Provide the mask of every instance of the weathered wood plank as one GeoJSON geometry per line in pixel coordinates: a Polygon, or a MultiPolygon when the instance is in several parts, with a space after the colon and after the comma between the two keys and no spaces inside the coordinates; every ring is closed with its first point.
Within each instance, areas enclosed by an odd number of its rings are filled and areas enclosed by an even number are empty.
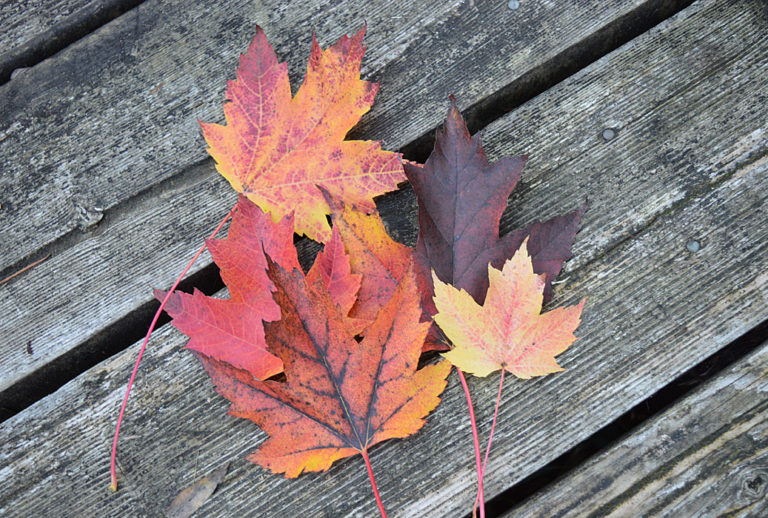
{"type": "Polygon", "coordinates": [[[551,487],[509,512],[508,517],[543,516],[551,517],[568,516],[717,516],[752,517],[768,515],[768,373],[768,342],[758,350],[611,448],[551,487]]]}
{"type": "Polygon", "coordinates": [[[238,54],[246,48],[257,24],[261,24],[296,79],[302,77],[312,29],[324,45],[368,22],[368,52],[362,76],[384,81],[377,103],[361,132],[365,138],[382,139],[388,149],[398,148],[435,127],[441,119],[447,94],[453,92],[464,105],[475,103],[649,0],[623,0],[610,3],[588,0],[577,3],[530,4],[514,11],[500,2],[409,2],[405,1],[341,2],[331,6],[323,2],[259,2],[243,0],[211,8],[210,2],[148,1],[0,89],[0,148],[8,165],[3,174],[0,226],[6,247],[0,268],[5,268],[69,233],[90,228],[97,223],[104,211],[207,158],[196,120],[221,121],[224,78],[232,77],[238,54]],[[556,26],[547,20],[561,20],[556,26]]]}
{"type": "Polygon", "coordinates": [[[0,36],[0,83],[7,81],[14,69],[30,66],[43,55],[49,55],[64,46],[68,42],[117,16],[140,2],[139,0],[28,0],[23,2],[3,2],[0,6],[0,27],[4,28],[0,36]]]}
{"type": "MultiPolygon", "coordinates": [[[[559,299],[573,300],[586,293],[590,298],[578,343],[562,357],[567,373],[533,381],[510,383],[505,393],[496,445],[487,476],[491,496],[552,459],[713,351],[766,316],[768,237],[765,220],[768,197],[768,163],[745,167],[694,203],[659,218],[643,232],[585,269],[576,270],[559,299]],[[707,229],[711,240],[694,258],[683,252],[686,238],[695,229],[707,229]]],[[[247,421],[224,417],[226,403],[216,395],[192,356],[179,349],[184,340],[167,327],[160,333],[138,382],[120,451],[121,491],[113,495],[106,490],[108,471],[107,456],[114,419],[136,347],[84,374],[61,390],[0,425],[0,490],[5,497],[0,512],[10,516],[45,515],[67,510],[76,515],[98,509],[103,516],[152,516],[160,514],[176,493],[195,477],[232,459],[232,471],[203,510],[205,516],[278,515],[346,516],[376,514],[360,459],[345,460],[328,472],[286,481],[242,460],[264,436],[247,421]]],[[[472,453],[463,397],[454,377],[439,408],[421,433],[407,441],[394,441],[374,450],[372,459],[385,502],[395,516],[457,516],[468,509],[474,496],[472,453]]],[[[470,380],[486,435],[495,388],[493,382],[470,380]]]]}
{"type": "Polygon", "coordinates": [[[5,2],[0,8],[0,26],[4,27],[0,38],[0,68],[5,63],[9,54],[17,54],[21,48],[29,45],[30,40],[50,29],[54,25],[70,17],[84,6],[91,2],[91,0],[45,0],[36,2],[5,2]]]}
{"type": "MultiPolygon", "coordinates": [[[[682,26],[658,40],[646,40],[631,53],[624,53],[567,82],[568,87],[555,89],[488,128],[484,135],[491,155],[531,152],[520,196],[513,197],[512,208],[503,220],[502,231],[535,218],[547,217],[576,206],[589,194],[593,205],[577,247],[577,266],[596,256],[684,198],[686,193],[703,189],[730,173],[733,164],[750,157],[766,139],[764,112],[754,108],[765,93],[764,85],[749,74],[732,77],[734,70],[765,60],[765,32],[749,10],[733,20],[717,21],[703,33],[696,25],[682,26]],[[722,130],[710,135],[711,151],[697,146],[703,132],[711,132],[711,116],[722,130]],[[619,138],[606,144],[599,135],[605,125],[619,127],[619,138]],[[712,81],[701,83],[698,74],[704,61],[712,81]],[[715,97],[723,108],[713,111],[707,108],[715,97]],[[744,35],[744,39],[725,38],[735,30],[744,35]],[[743,97],[730,96],[731,88],[739,88],[743,97]],[[657,141],[645,138],[649,132],[659,133],[657,141]],[[714,47],[708,41],[722,37],[723,42],[714,47]],[[675,97],[676,91],[691,91],[687,96],[675,97]],[[655,169],[653,183],[647,175],[655,169]],[[708,171],[709,163],[721,165],[708,171]]],[[[77,244],[62,251],[15,282],[0,289],[0,312],[15,316],[0,323],[0,333],[7,338],[0,350],[0,361],[7,367],[0,376],[0,390],[6,390],[2,403],[12,407],[19,394],[7,389],[63,354],[102,333],[105,328],[149,301],[149,286],[168,286],[205,235],[235,200],[207,162],[181,177],[110,213],[77,244]],[[27,354],[28,340],[32,340],[34,355],[27,354]],[[42,301],[38,295],[42,289],[48,294],[42,301]],[[75,272],[66,278],[61,271],[75,272]]],[[[415,240],[413,197],[407,192],[382,199],[382,213],[397,237],[412,244],[415,240]]],[[[388,108],[400,113],[404,105],[388,108]]]]}
{"type": "MultiPolygon", "coordinates": [[[[503,407],[497,445],[488,471],[488,493],[492,496],[551,460],[706,356],[762,320],[768,315],[768,245],[765,208],[768,195],[768,144],[750,129],[713,124],[699,128],[699,138],[711,141],[719,132],[732,132],[730,153],[715,146],[710,150],[712,183],[695,188],[621,243],[597,255],[588,268],[569,268],[569,282],[559,287],[557,303],[590,296],[579,342],[561,359],[568,372],[539,380],[510,383],[503,407]],[[694,236],[704,245],[695,255],[686,250],[686,243],[694,236]]],[[[221,417],[226,405],[217,397],[190,356],[177,349],[184,340],[166,328],[155,346],[140,380],[120,455],[124,491],[109,496],[97,483],[108,484],[106,457],[115,413],[135,348],[107,362],[0,426],[3,469],[0,473],[0,494],[8,495],[5,513],[36,514],[64,505],[75,513],[97,508],[109,514],[155,515],[161,512],[177,491],[192,481],[194,470],[202,474],[228,460],[235,459],[233,470],[203,512],[209,516],[303,514],[332,516],[375,513],[362,465],[354,459],[339,464],[328,473],[286,481],[247,464],[242,458],[263,436],[247,422],[221,417]],[[98,453],[106,460],[96,464],[98,453]]],[[[375,449],[372,458],[385,500],[395,516],[449,516],[467,511],[474,496],[472,456],[462,394],[454,381],[446,393],[444,402],[419,436],[375,449]]],[[[724,42],[717,28],[751,31],[749,21],[762,7],[755,3],[725,9],[719,1],[701,2],[676,19],[617,53],[628,63],[635,63],[659,45],[659,52],[681,45],[672,35],[690,34],[692,39],[680,53],[694,52],[695,34],[724,42]]],[[[543,186],[560,193],[584,167],[578,165],[571,174],[566,166],[530,187],[528,196],[542,195],[543,186]]],[[[486,434],[495,390],[493,383],[471,381],[486,434]]],[[[590,81],[605,65],[599,63],[552,91],[551,96],[593,88],[590,81]]],[[[608,174],[623,162],[606,162],[605,180],[590,186],[590,192],[613,193],[620,177],[608,174]]],[[[762,73],[754,55],[747,51],[728,65],[748,75],[762,73]]],[[[621,134],[623,145],[637,150],[650,134],[625,130],[621,134]]],[[[675,95],[639,113],[647,113],[675,105],[675,95]]],[[[599,233],[588,221],[580,240],[599,233]]],[[[717,122],[719,104],[713,104],[708,115],[717,122]]],[[[701,80],[684,92],[706,87],[701,80]]],[[[750,97],[745,82],[738,94],[750,97]]],[[[653,169],[663,171],[662,155],[653,169]]],[[[691,121],[706,115],[690,112],[691,121]]],[[[756,122],[745,116],[746,128],[756,122]]]]}

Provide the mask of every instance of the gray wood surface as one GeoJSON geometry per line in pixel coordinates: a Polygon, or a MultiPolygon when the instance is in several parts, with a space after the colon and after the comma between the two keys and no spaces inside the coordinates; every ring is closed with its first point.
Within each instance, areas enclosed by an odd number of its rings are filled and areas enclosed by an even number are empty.
{"type": "MultiPolygon", "coordinates": [[[[574,299],[587,292],[591,298],[579,340],[563,359],[567,373],[529,382],[511,382],[506,389],[497,440],[487,476],[490,496],[536,469],[648,395],[703,355],[708,355],[766,314],[766,227],[756,219],[755,205],[768,202],[768,169],[763,165],[745,168],[694,203],[661,218],[645,231],[585,270],[575,271],[560,298],[574,299]],[[685,255],[684,242],[691,230],[704,227],[713,237],[696,262],[685,255]],[[740,246],[746,255],[737,258],[729,250],[740,246]],[[664,293],[663,306],[656,301],[664,293]]],[[[231,472],[202,512],[207,516],[279,515],[364,516],[376,514],[360,459],[341,462],[328,473],[287,480],[269,474],[242,459],[264,437],[253,424],[224,416],[226,403],[216,395],[192,356],[180,349],[183,339],[166,327],[155,342],[137,386],[120,451],[121,491],[109,494],[107,455],[114,418],[136,347],[97,368],[0,426],[2,441],[0,488],[5,499],[0,510],[10,516],[52,514],[64,508],[77,516],[99,508],[106,517],[126,513],[136,516],[157,516],[177,493],[196,477],[232,459],[231,472]]],[[[372,457],[384,500],[394,516],[455,516],[468,509],[474,495],[472,456],[462,394],[454,377],[441,405],[418,436],[374,449],[372,457]]],[[[493,379],[471,382],[483,424],[482,433],[487,434],[494,389],[493,379]]]]}
{"type": "Polygon", "coordinates": [[[664,413],[548,489],[508,513],[508,517],[545,516],[549,517],[572,516],[586,517],[601,516],[621,517],[640,516],[711,517],[715,516],[756,517],[768,515],[768,342],[758,350],[714,379],[664,413]]]}
{"type": "Polygon", "coordinates": [[[23,55],[31,52],[44,42],[56,37],[56,29],[76,22],[84,10],[89,7],[104,3],[91,0],[26,0],[3,2],[0,6],[0,26],[3,30],[0,34],[0,71],[3,71],[23,55]]]}
{"type": "MultiPolygon", "coordinates": [[[[447,93],[454,92],[462,106],[477,102],[644,3],[638,0],[607,3],[595,0],[572,3],[528,3],[513,11],[502,2],[390,2],[307,4],[233,2],[212,10],[205,2],[162,2],[150,0],[0,89],[0,153],[6,161],[0,183],[0,270],[9,273],[48,250],[53,258],[0,288],[0,315],[9,315],[0,322],[1,392],[76,347],[99,336],[110,325],[151,301],[150,287],[168,287],[204,237],[234,202],[234,195],[223,186],[207,157],[196,119],[221,122],[224,78],[233,77],[237,54],[245,49],[257,23],[262,25],[295,78],[302,77],[312,28],[325,46],[367,20],[369,49],[362,76],[383,82],[377,103],[356,133],[369,138],[383,139],[386,148],[398,148],[435,127],[444,115],[447,93]],[[30,339],[34,354],[26,353],[30,339]]],[[[394,197],[383,203],[398,206],[388,214],[412,214],[412,201],[394,197]]],[[[3,402],[11,407],[15,393],[4,393],[3,402]]],[[[412,223],[392,220],[395,230],[412,223]]],[[[504,140],[529,145],[515,136],[504,140]]],[[[580,194],[566,201],[576,207],[580,194]]],[[[209,262],[205,257],[194,270],[209,262]]]]}
{"type": "Polygon", "coordinates": [[[101,213],[207,157],[196,120],[221,121],[225,78],[233,77],[237,56],[246,48],[257,23],[263,27],[295,79],[302,78],[312,29],[325,46],[368,21],[368,52],[362,72],[365,77],[384,81],[376,107],[364,126],[366,138],[382,139],[387,148],[398,148],[439,124],[448,92],[456,94],[463,106],[476,102],[643,2],[626,0],[603,7],[604,2],[586,1],[566,7],[555,4],[512,10],[500,2],[431,2],[381,1],[365,3],[343,2],[329,6],[322,2],[255,2],[242,0],[212,9],[207,2],[163,2],[150,0],[0,89],[0,126],[3,130],[2,152],[9,162],[3,176],[3,237],[11,250],[3,255],[3,268],[76,229],[85,230],[98,222],[101,213]]]}
{"type": "MultiPolygon", "coordinates": [[[[578,240],[577,257],[568,266],[556,293],[556,305],[589,296],[579,341],[561,357],[566,373],[535,380],[510,382],[505,392],[500,425],[487,476],[488,495],[492,497],[566,450],[768,316],[767,140],[764,107],[755,101],[766,95],[759,77],[765,74],[764,5],[756,1],[729,7],[723,2],[703,1],[568,80],[486,129],[487,142],[512,141],[514,145],[492,151],[506,153],[517,145],[535,149],[525,181],[523,200],[510,216],[517,221],[558,211],[589,193],[593,203],[578,240]],[[527,119],[543,140],[515,141],[510,128],[524,129],[527,119]],[[607,143],[599,139],[601,127],[620,125],[619,137],[607,143]],[[686,249],[692,239],[702,246],[695,254],[686,249]],[[613,112],[625,114],[617,120],[603,118],[613,112]],[[674,88],[656,81],[676,81],[674,88]]],[[[158,515],[179,491],[212,469],[232,459],[230,474],[201,512],[206,516],[273,515],[367,516],[376,511],[360,459],[345,460],[327,472],[285,481],[243,460],[264,437],[254,424],[224,416],[227,404],[217,396],[190,354],[179,349],[185,339],[168,327],[159,333],[140,375],[120,449],[121,491],[108,493],[108,453],[114,420],[137,346],[91,370],[56,393],[0,425],[0,492],[5,497],[0,512],[13,516],[47,514],[62,509],[81,516],[100,508],[104,515],[158,515]]],[[[463,395],[453,378],[440,407],[416,437],[376,447],[371,457],[385,503],[394,516],[443,516],[468,512],[474,495],[474,467],[463,395]]],[[[485,435],[488,429],[496,386],[491,380],[470,380],[485,435]]]]}

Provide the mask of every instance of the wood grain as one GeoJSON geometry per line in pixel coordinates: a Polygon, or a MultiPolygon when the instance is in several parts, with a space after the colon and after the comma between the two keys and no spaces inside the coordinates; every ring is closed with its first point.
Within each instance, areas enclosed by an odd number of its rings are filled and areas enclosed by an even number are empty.
{"type": "Polygon", "coordinates": [[[263,27],[281,59],[287,60],[294,85],[303,75],[313,29],[324,46],[368,22],[367,52],[362,77],[384,81],[376,105],[357,134],[383,141],[387,149],[396,149],[435,127],[441,119],[448,93],[455,93],[462,106],[475,103],[645,2],[626,0],[609,3],[586,0],[566,6],[554,3],[511,10],[503,3],[454,0],[421,2],[379,0],[362,4],[349,1],[328,5],[324,2],[263,2],[240,0],[213,9],[208,2],[150,0],[0,88],[0,151],[8,162],[2,179],[0,224],[6,244],[0,266],[4,268],[71,233],[92,228],[106,211],[207,158],[196,119],[222,122],[221,105],[226,78],[233,77],[238,54],[245,50],[257,24],[263,27]]]}
{"type": "MultiPolygon", "coordinates": [[[[589,298],[578,342],[560,358],[567,371],[560,375],[510,383],[505,391],[494,453],[488,466],[487,485],[491,497],[562,453],[752,326],[768,313],[768,231],[764,224],[768,195],[768,162],[745,168],[693,203],[660,218],[641,233],[586,268],[571,272],[571,279],[558,295],[563,303],[587,294],[589,298]],[[711,235],[708,244],[694,257],[684,251],[689,232],[703,228],[711,235]]],[[[327,472],[288,480],[270,474],[243,459],[264,437],[253,423],[225,416],[226,402],[217,396],[192,356],[180,348],[185,340],[167,326],[153,344],[135,390],[119,453],[121,490],[116,494],[108,492],[108,454],[113,424],[137,346],[93,369],[65,387],[0,425],[0,464],[0,490],[5,497],[0,512],[9,516],[48,515],[66,509],[73,515],[86,515],[95,508],[104,516],[153,516],[161,513],[178,491],[191,483],[196,470],[203,474],[231,460],[231,473],[201,511],[207,516],[372,515],[376,512],[361,459],[344,460],[327,472]]],[[[394,516],[456,516],[468,510],[474,497],[472,451],[463,395],[453,377],[440,406],[422,431],[410,440],[388,442],[371,453],[383,500],[394,516]]],[[[493,381],[470,381],[479,414],[482,435],[487,435],[495,389],[493,381]]]]}
{"type": "Polygon", "coordinates": [[[768,342],[756,351],[647,424],[538,495],[508,513],[507,517],[544,516],[552,517],[569,516],[717,516],[752,517],[768,515],[768,354],[768,342]]]}
{"type": "MultiPolygon", "coordinates": [[[[205,151],[196,120],[221,121],[224,79],[233,76],[237,53],[245,49],[256,23],[263,25],[281,58],[287,59],[294,79],[301,77],[313,27],[323,45],[358,27],[364,17],[368,24],[367,51],[362,77],[383,81],[377,103],[357,132],[360,137],[383,139],[386,147],[396,149],[435,127],[445,114],[447,93],[454,92],[462,105],[472,104],[511,84],[522,75],[647,2],[634,1],[527,4],[513,11],[502,2],[367,2],[364,11],[354,2],[335,5],[237,2],[212,10],[203,2],[162,2],[150,0],[25,74],[23,79],[0,88],[0,151],[6,163],[0,182],[0,269],[18,270],[42,250],[53,253],[50,260],[0,289],[0,314],[12,316],[0,322],[0,361],[6,367],[0,375],[0,406],[13,407],[25,388],[8,389],[81,345],[99,350],[110,326],[150,303],[152,287],[168,287],[193,252],[234,201],[234,195],[220,185],[205,151]],[[29,339],[33,341],[35,355],[24,352],[29,339]]],[[[407,241],[413,239],[413,200],[406,193],[381,200],[392,232],[407,241]]],[[[496,152],[507,152],[518,137],[509,137],[496,152]]],[[[575,207],[582,192],[560,201],[575,207]]],[[[204,258],[193,272],[210,263],[204,258]]],[[[550,121],[552,132],[562,126],[550,121]]]]}
{"type": "MultiPolygon", "coordinates": [[[[487,128],[483,134],[490,155],[530,152],[522,187],[518,187],[502,225],[503,232],[536,218],[545,218],[578,206],[588,194],[592,205],[582,237],[577,241],[575,265],[583,264],[684,199],[687,193],[705,189],[732,171],[733,165],[750,159],[766,140],[764,112],[755,108],[766,89],[749,74],[732,79],[733,71],[765,60],[765,31],[753,15],[758,6],[732,19],[718,21],[704,33],[694,23],[654,39],[647,39],[632,53],[617,54],[566,83],[570,86],[553,90],[487,128]],[[605,126],[615,126],[620,135],[609,143],[599,136],[605,126]],[[702,132],[708,131],[712,149],[700,146],[702,132]],[[702,83],[698,74],[704,62],[711,80],[702,83]],[[707,109],[714,98],[723,106],[718,110],[707,109]],[[725,37],[738,29],[744,40],[725,37]],[[720,37],[724,42],[714,48],[708,41],[720,37]],[[711,118],[722,131],[711,132],[711,118]],[[648,133],[658,134],[658,139],[647,139],[648,133]],[[678,89],[690,92],[676,97],[678,89]],[[689,74],[674,75],[683,68],[689,74]],[[731,94],[738,88],[742,97],[731,94]]],[[[48,261],[0,289],[0,312],[14,317],[0,321],[0,333],[7,338],[0,347],[0,359],[7,367],[0,376],[3,405],[12,407],[20,394],[8,389],[57,358],[103,334],[108,327],[151,301],[150,287],[168,287],[202,239],[234,202],[234,197],[207,161],[111,211],[106,211],[98,225],[70,247],[63,248],[48,261]],[[36,354],[26,354],[26,344],[32,340],[36,354]]],[[[382,199],[379,206],[392,234],[411,245],[415,242],[415,206],[410,190],[382,199]]],[[[192,272],[210,263],[206,255],[192,272]]]]}
{"type": "MultiPolygon", "coordinates": [[[[680,74],[678,88],[658,97],[656,83],[632,90],[635,114],[614,141],[599,143],[593,133],[562,137],[584,140],[577,153],[554,170],[534,169],[524,193],[546,208],[550,192],[561,197],[558,208],[587,192],[605,202],[594,204],[578,242],[589,259],[569,264],[566,283],[558,285],[554,305],[572,303],[586,294],[588,301],[578,341],[561,358],[565,374],[510,384],[505,392],[497,443],[487,471],[487,493],[490,497],[530,474],[768,316],[768,163],[762,106],[732,116],[737,106],[764,95],[762,83],[753,79],[764,73],[761,47],[749,44],[762,34],[750,21],[765,10],[759,1],[733,6],[705,0],[580,73],[488,129],[487,139],[538,102],[540,113],[551,113],[550,134],[569,132],[569,113],[547,112],[548,102],[587,95],[591,110],[630,102],[607,94],[613,84],[605,70],[609,64],[616,69],[657,65],[659,54],[695,56],[703,48],[709,55],[707,74],[695,74],[703,61],[691,58],[688,71],[681,74],[681,61],[666,60],[680,74]],[[652,129],[669,114],[672,129],[690,126],[697,136],[693,168],[680,168],[680,159],[653,152],[660,146],[652,129]],[[670,203],[661,203],[665,176],[684,175],[686,189],[670,203]],[[636,213],[627,214],[625,204],[614,208],[610,196],[627,196],[637,191],[636,213]],[[722,78],[730,78],[733,89],[709,103],[689,101],[717,95],[722,78]],[[620,223],[605,230],[593,224],[608,213],[620,223]],[[634,214],[650,215],[637,227],[622,224],[634,214]],[[644,174],[627,174],[635,160],[643,160],[644,174]],[[590,152],[619,158],[592,161],[590,152]],[[677,109],[677,98],[690,103],[692,110],[677,109]],[[694,238],[701,248],[693,254],[686,246],[694,238]],[[705,43],[717,41],[714,51],[705,43]],[[587,178],[584,186],[573,179],[587,178]]],[[[107,457],[114,420],[136,346],[91,370],[57,392],[0,425],[0,493],[5,497],[0,512],[10,515],[50,514],[65,509],[78,516],[99,509],[106,516],[124,514],[150,516],[162,513],[179,489],[191,484],[195,472],[206,473],[232,459],[232,471],[201,511],[207,516],[276,515],[348,516],[376,514],[361,459],[344,460],[328,472],[286,481],[244,461],[264,436],[252,423],[224,416],[226,403],[215,394],[191,355],[179,349],[185,339],[166,327],[152,347],[137,386],[120,451],[121,492],[109,494],[107,457]]],[[[467,513],[474,497],[474,465],[463,396],[454,378],[445,394],[443,403],[416,437],[375,448],[371,457],[385,504],[395,516],[441,516],[467,513]]],[[[487,434],[496,384],[471,379],[483,434],[487,434]]]]}
{"type": "Polygon", "coordinates": [[[10,74],[9,68],[15,68],[25,55],[33,53],[42,45],[51,44],[61,32],[83,20],[85,13],[103,6],[106,2],[96,2],[92,0],[28,0],[23,2],[3,2],[0,6],[0,25],[3,29],[0,35],[0,81],[4,81],[1,75],[10,74]]]}

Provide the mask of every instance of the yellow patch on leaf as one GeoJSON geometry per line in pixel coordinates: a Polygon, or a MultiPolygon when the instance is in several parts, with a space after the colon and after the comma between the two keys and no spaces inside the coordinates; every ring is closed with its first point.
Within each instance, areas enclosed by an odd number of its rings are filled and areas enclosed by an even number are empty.
{"type": "Polygon", "coordinates": [[[332,235],[326,217],[331,211],[318,186],[324,187],[328,192],[369,212],[375,209],[372,197],[397,189],[397,183],[405,180],[400,154],[382,151],[378,141],[344,141],[346,134],[370,108],[378,89],[378,84],[360,80],[360,66],[365,49],[362,45],[365,27],[351,38],[344,36],[328,49],[322,51],[314,37],[305,80],[292,99],[286,64],[280,63],[260,27],[246,54],[241,56],[236,80],[228,82],[224,110],[227,126],[201,122],[204,135],[218,170],[234,188],[271,215],[275,222],[294,211],[296,232],[325,243],[332,235]]]}
{"type": "Polygon", "coordinates": [[[546,276],[534,274],[526,240],[512,258],[505,263],[501,271],[489,266],[489,286],[483,306],[477,304],[469,293],[442,282],[433,274],[435,293],[434,299],[438,312],[433,318],[456,347],[443,355],[460,370],[482,377],[502,368],[522,379],[544,375],[564,370],[556,363],[555,356],[566,350],[576,339],[573,333],[580,323],[584,300],[579,305],[556,309],[540,315],[546,276]]]}

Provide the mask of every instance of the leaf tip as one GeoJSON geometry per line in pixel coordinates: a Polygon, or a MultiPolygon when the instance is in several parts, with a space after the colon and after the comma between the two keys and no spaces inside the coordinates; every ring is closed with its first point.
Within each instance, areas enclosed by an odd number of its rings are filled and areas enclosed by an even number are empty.
{"type": "Polygon", "coordinates": [[[167,293],[165,290],[158,289],[154,289],[153,291],[153,295],[157,300],[162,301],[165,297],[167,293]]]}
{"type": "Polygon", "coordinates": [[[367,20],[363,20],[363,26],[355,33],[354,38],[358,38],[359,37],[361,42],[367,31],[367,20]]]}

